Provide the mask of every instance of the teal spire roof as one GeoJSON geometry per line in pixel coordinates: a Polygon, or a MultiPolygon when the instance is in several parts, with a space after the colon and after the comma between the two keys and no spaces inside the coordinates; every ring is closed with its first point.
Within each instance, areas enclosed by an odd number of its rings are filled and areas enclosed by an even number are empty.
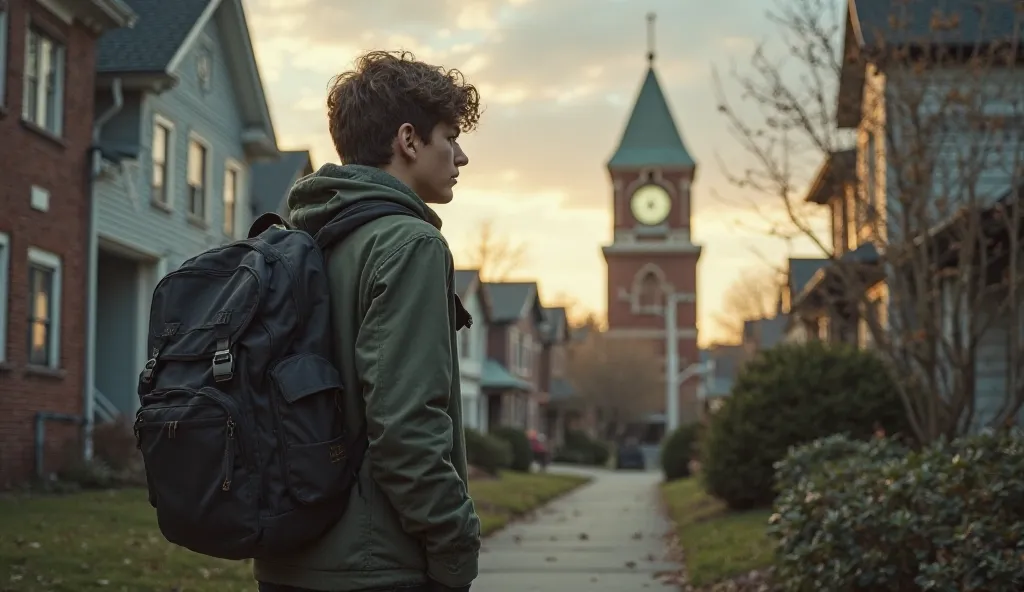
{"type": "Polygon", "coordinates": [[[638,167],[647,166],[680,167],[695,166],[695,162],[684,145],[652,65],[648,70],[617,150],[608,163],[608,167],[638,167]]]}

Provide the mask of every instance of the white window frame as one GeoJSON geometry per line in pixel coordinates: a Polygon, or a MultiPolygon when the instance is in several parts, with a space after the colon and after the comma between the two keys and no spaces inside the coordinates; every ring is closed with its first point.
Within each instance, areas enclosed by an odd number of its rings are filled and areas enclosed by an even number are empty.
{"type": "Polygon", "coordinates": [[[520,344],[520,374],[526,377],[531,376],[534,357],[534,343],[531,333],[525,333],[520,344]]]}
{"type": "MultiPolygon", "coordinates": [[[[8,8],[4,7],[0,7],[0,107],[6,106],[6,82],[8,49],[8,28],[9,30],[8,8]]],[[[5,359],[0,355],[0,361],[5,359]]]]}
{"type": "Polygon", "coordinates": [[[10,238],[8,234],[0,232],[0,363],[4,362],[8,359],[6,355],[7,347],[8,316],[10,276],[10,238]]]}
{"type": "MultiPolygon", "coordinates": [[[[35,126],[59,137],[63,136],[63,122],[65,103],[66,49],[64,42],[55,38],[44,30],[30,23],[26,30],[25,62],[23,76],[23,91],[22,118],[35,126]],[[29,85],[27,79],[30,68],[28,47],[34,35],[49,40],[56,48],[56,64],[54,68],[54,90],[53,121],[39,122],[40,113],[29,110],[33,108],[38,109],[42,102],[44,114],[48,106],[45,102],[45,97],[37,95],[35,106],[29,107],[28,94],[29,85]]],[[[41,81],[37,81],[36,86],[37,92],[43,90],[41,81]]]]}
{"type": "Polygon", "coordinates": [[[509,341],[508,346],[510,355],[508,356],[510,365],[513,371],[518,372],[521,364],[520,359],[519,339],[520,339],[518,328],[514,326],[510,326],[508,330],[509,335],[508,337],[509,341]]]}
{"type": "MultiPolygon", "coordinates": [[[[60,368],[61,336],[62,281],[62,264],[59,256],[35,247],[28,247],[28,261],[30,266],[34,265],[51,270],[53,274],[52,297],[52,316],[50,320],[51,334],[49,357],[49,363],[43,367],[54,369],[60,368]]],[[[30,310],[33,305],[31,296],[33,287],[29,283],[29,299],[28,306],[30,310]]],[[[29,344],[31,339],[31,322],[27,328],[29,344]]]]}
{"type": "Polygon", "coordinates": [[[176,128],[173,122],[158,113],[154,113],[151,129],[150,148],[150,166],[155,168],[155,155],[152,151],[156,128],[160,126],[167,130],[164,167],[164,194],[163,199],[159,199],[154,191],[153,182],[153,171],[151,167],[150,176],[151,204],[169,210],[173,210],[175,181],[176,128]]]}
{"type": "Polygon", "coordinates": [[[188,148],[186,155],[187,164],[186,169],[186,205],[185,210],[188,217],[194,220],[205,224],[209,222],[210,216],[211,200],[213,196],[212,189],[213,174],[212,173],[213,153],[211,144],[196,132],[190,132],[188,148]],[[192,145],[193,141],[205,149],[205,158],[203,175],[204,195],[203,212],[198,215],[192,211],[192,202],[190,176],[192,145]]]}
{"type": "Polygon", "coordinates": [[[245,204],[243,199],[245,183],[244,168],[240,162],[234,159],[229,158],[225,162],[221,200],[223,215],[222,231],[231,238],[237,238],[240,224],[239,214],[243,211],[245,204]],[[230,231],[225,227],[228,221],[227,210],[227,181],[229,173],[235,173],[235,184],[234,207],[232,218],[232,227],[230,231]]]}

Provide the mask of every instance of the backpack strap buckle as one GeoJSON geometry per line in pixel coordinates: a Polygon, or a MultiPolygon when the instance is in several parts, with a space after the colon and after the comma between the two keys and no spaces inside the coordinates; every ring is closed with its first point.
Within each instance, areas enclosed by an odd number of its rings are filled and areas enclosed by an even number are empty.
{"type": "Polygon", "coordinates": [[[218,382],[230,381],[233,377],[233,356],[229,349],[229,343],[227,339],[221,339],[217,341],[217,350],[214,354],[212,363],[214,380],[218,382]]]}

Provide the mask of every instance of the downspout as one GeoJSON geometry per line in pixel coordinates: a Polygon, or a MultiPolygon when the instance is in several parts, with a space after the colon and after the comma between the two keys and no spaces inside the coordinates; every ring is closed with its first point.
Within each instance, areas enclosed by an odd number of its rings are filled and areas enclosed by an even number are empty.
{"type": "Polygon", "coordinates": [[[95,181],[101,172],[103,160],[100,145],[102,128],[122,109],[124,104],[121,78],[115,78],[112,83],[113,104],[95,119],[92,135],[92,165],[89,183],[90,209],[88,232],[87,292],[86,305],[87,332],[85,346],[84,390],[83,395],[84,406],[83,437],[83,454],[86,461],[91,460],[93,456],[93,432],[95,417],[94,391],[95,385],[95,365],[96,311],[98,280],[98,210],[95,193],[95,181]]]}

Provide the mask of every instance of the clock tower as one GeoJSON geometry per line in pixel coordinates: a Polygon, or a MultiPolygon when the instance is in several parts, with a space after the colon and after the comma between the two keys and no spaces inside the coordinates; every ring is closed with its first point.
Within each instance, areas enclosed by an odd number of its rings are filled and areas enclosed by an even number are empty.
{"type": "MultiPolygon", "coordinates": [[[[602,249],[607,266],[608,336],[651,341],[665,368],[665,354],[668,349],[666,306],[675,306],[677,367],[680,372],[698,361],[696,314],[696,270],[702,247],[691,242],[691,192],[697,166],[683,142],[656,74],[653,47],[648,52],[648,67],[620,143],[607,165],[612,189],[613,241],[602,249]]],[[[691,379],[678,385],[678,426],[698,419],[697,380],[691,379]]],[[[649,26],[653,27],[653,15],[649,15],[649,26]]]]}

